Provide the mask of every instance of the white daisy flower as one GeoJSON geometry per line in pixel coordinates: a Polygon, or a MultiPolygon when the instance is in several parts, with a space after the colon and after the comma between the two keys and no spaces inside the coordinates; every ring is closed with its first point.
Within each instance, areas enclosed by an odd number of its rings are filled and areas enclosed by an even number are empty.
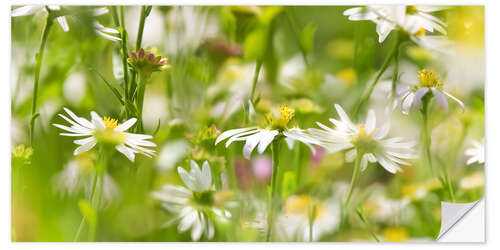
{"type": "Polygon", "coordinates": [[[214,225],[212,218],[216,217],[222,219],[226,219],[231,217],[231,213],[223,207],[224,199],[219,199],[212,184],[211,170],[207,161],[204,162],[201,170],[195,161],[191,161],[190,165],[191,169],[189,173],[183,167],[178,167],[178,173],[184,183],[188,188],[182,186],[166,185],[159,191],[152,192],[153,197],[161,201],[164,208],[169,211],[178,215],[175,218],[167,222],[164,226],[168,226],[177,221],[180,220],[177,228],[179,232],[184,232],[191,229],[191,240],[198,241],[204,233],[210,241],[214,235],[214,225]]]}
{"type": "MultiPolygon", "coordinates": [[[[12,10],[11,16],[14,17],[25,16],[34,14],[43,11],[57,11],[61,10],[61,9],[60,5],[49,5],[45,6],[41,5],[26,5],[12,10]]],[[[65,16],[58,16],[56,19],[57,21],[61,27],[65,32],[69,31],[69,27],[65,16]]]]}
{"type": "Polygon", "coordinates": [[[472,143],[472,147],[468,148],[465,152],[465,155],[469,156],[469,158],[465,164],[470,165],[476,162],[480,164],[484,164],[485,160],[484,138],[480,141],[482,142],[477,141],[473,141],[472,143]]]}
{"type": "Polygon", "coordinates": [[[402,216],[404,209],[409,205],[410,201],[409,199],[393,199],[387,198],[383,191],[374,186],[375,190],[369,197],[366,202],[363,203],[362,208],[365,214],[375,221],[378,222],[385,223],[398,224],[402,216]]]}
{"type": "Polygon", "coordinates": [[[422,47],[432,50],[447,52],[446,48],[450,45],[443,36],[425,36],[426,31],[431,32],[437,31],[446,35],[445,27],[446,25],[443,21],[431,15],[432,12],[444,9],[436,6],[409,6],[399,5],[395,6],[387,5],[376,5],[372,6],[351,8],[343,12],[348,19],[353,21],[366,20],[370,20],[376,24],[376,30],[379,37],[380,44],[385,40],[392,30],[403,30],[409,35],[411,40],[422,47]]]}
{"type": "Polygon", "coordinates": [[[390,128],[390,123],[386,123],[378,129],[376,127],[376,118],[374,110],[369,110],[365,124],[354,125],[340,105],[335,104],[335,107],[340,117],[341,121],[331,118],[330,120],[335,126],[335,128],[330,128],[318,122],[317,123],[322,129],[308,128],[309,134],[315,139],[319,141],[319,145],[325,148],[331,153],[344,150],[348,150],[345,156],[347,162],[352,162],[360,151],[363,155],[361,162],[361,171],[367,168],[369,162],[377,162],[385,169],[391,173],[395,173],[400,170],[399,164],[407,165],[411,164],[405,160],[414,158],[412,147],[417,143],[413,142],[404,142],[404,138],[398,137],[384,139],[387,135],[390,128]]]}
{"type": "Polygon", "coordinates": [[[262,154],[278,135],[284,136],[288,146],[292,149],[295,139],[305,144],[314,152],[313,144],[318,144],[319,142],[307,135],[303,129],[297,128],[292,128],[288,129],[286,126],[294,115],[294,110],[282,104],[279,109],[280,116],[278,119],[274,119],[268,115],[270,126],[265,128],[255,127],[251,127],[229,130],[222,133],[216,140],[215,145],[224,140],[228,139],[225,144],[226,148],[234,141],[244,141],[246,142],[243,149],[243,154],[246,159],[250,159],[251,153],[257,147],[258,154],[262,154]]]}
{"type": "MultiPolygon", "coordinates": [[[[47,12],[54,11],[61,11],[61,5],[46,5],[48,6],[40,5],[26,5],[12,10],[11,16],[14,17],[25,16],[34,14],[43,11],[47,12]]],[[[111,28],[104,27],[103,25],[96,21],[94,21],[94,29],[97,34],[109,40],[114,41],[118,41],[122,39],[118,36],[119,32],[118,30],[111,28]]],[[[61,15],[56,17],[57,21],[61,27],[65,32],[69,31],[69,26],[65,15],[61,15]]],[[[100,8],[96,8],[91,11],[94,16],[99,16],[108,13],[108,10],[105,6],[100,8]]]]}
{"type": "Polygon", "coordinates": [[[464,103],[449,93],[443,90],[444,83],[439,78],[436,72],[431,70],[423,69],[418,72],[418,76],[420,84],[416,85],[412,88],[407,86],[405,91],[402,92],[402,112],[407,115],[411,106],[413,106],[418,109],[421,107],[423,97],[429,94],[433,95],[436,99],[440,107],[444,109],[448,109],[448,104],[447,97],[449,97],[460,105],[463,110],[464,108],[464,103]]]}
{"type": "MultiPolygon", "coordinates": [[[[62,196],[74,196],[82,192],[88,197],[90,197],[95,175],[94,166],[90,157],[82,156],[68,162],[62,171],[56,174],[53,178],[53,187],[55,192],[62,196]]],[[[118,198],[120,194],[119,190],[114,180],[109,174],[105,173],[103,183],[103,191],[102,200],[99,204],[101,209],[107,206],[118,198]]],[[[96,185],[100,185],[98,181],[96,185]]]]}
{"type": "Polygon", "coordinates": [[[465,190],[470,190],[484,187],[484,171],[476,171],[463,177],[461,181],[460,182],[460,187],[465,190]]]}
{"type": "Polygon", "coordinates": [[[77,137],[85,137],[87,138],[75,140],[74,143],[79,145],[81,145],[74,150],[74,156],[90,150],[99,143],[113,145],[115,149],[126,156],[129,160],[133,162],[135,158],[135,153],[139,153],[151,157],[156,151],[145,147],[155,147],[156,144],[147,140],[153,137],[150,135],[129,133],[125,131],[134,125],[137,119],[133,117],[122,124],[119,124],[117,120],[106,117],[102,118],[94,111],[91,112],[92,121],[88,121],[87,119],[76,116],[73,112],[66,108],[63,108],[66,112],[73,120],[70,119],[62,114],[58,115],[70,123],[71,127],[54,123],[53,125],[70,133],[61,133],[59,135],[77,137]]]}
{"type": "Polygon", "coordinates": [[[323,235],[336,231],[340,223],[340,205],[337,199],[332,198],[323,201],[314,198],[308,195],[297,195],[289,198],[284,207],[284,213],[279,215],[277,222],[278,231],[284,234],[283,236],[288,239],[295,239],[299,241],[310,241],[310,234],[312,234],[312,241],[318,241],[321,237],[323,235]],[[310,233],[311,225],[312,221],[312,233],[310,233]]]}

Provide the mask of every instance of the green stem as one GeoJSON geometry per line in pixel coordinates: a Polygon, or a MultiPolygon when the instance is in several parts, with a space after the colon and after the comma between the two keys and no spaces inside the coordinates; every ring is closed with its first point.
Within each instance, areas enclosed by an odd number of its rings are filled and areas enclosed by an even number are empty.
{"type": "Polygon", "coordinates": [[[97,227],[99,223],[98,214],[100,203],[102,199],[103,190],[104,186],[104,176],[106,168],[106,154],[105,150],[101,150],[100,154],[100,161],[96,167],[97,184],[96,186],[94,182],[95,188],[94,187],[95,192],[92,195],[91,203],[93,208],[96,212],[97,217],[96,224],[97,225],[91,225],[89,232],[89,241],[93,242],[96,238],[97,227]]]}
{"type": "Polygon", "coordinates": [[[146,83],[147,82],[139,77],[140,78],[137,89],[137,105],[138,115],[137,119],[138,119],[137,127],[138,131],[136,131],[141,133],[144,132],[142,117],[143,111],[143,107],[146,83]]]}
{"type": "Polygon", "coordinates": [[[356,211],[356,212],[361,220],[365,225],[366,229],[376,241],[376,242],[380,242],[379,238],[377,236],[373,231],[369,229],[370,225],[370,223],[368,221],[360,208],[359,207],[356,211]]]}
{"type": "Polygon", "coordinates": [[[266,241],[269,242],[271,237],[272,225],[274,224],[274,220],[276,207],[276,202],[278,199],[276,184],[277,186],[277,177],[279,173],[278,169],[279,161],[279,157],[280,139],[275,139],[271,145],[273,169],[272,173],[271,182],[271,188],[270,201],[267,222],[267,228],[266,241]]]}
{"type": "MultiPolygon", "coordinates": [[[[94,199],[95,192],[97,184],[98,175],[96,174],[95,173],[93,180],[93,181],[91,189],[91,193],[89,197],[89,201],[92,202],[94,199]]],[[[85,219],[83,216],[82,219],[80,223],[76,234],[73,241],[76,242],[78,241],[82,232],[83,228],[85,224],[85,219]]]]}
{"type": "Polygon", "coordinates": [[[142,40],[144,28],[146,17],[147,17],[145,9],[146,8],[145,6],[141,6],[140,22],[139,24],[137,36],[136,45],[136,50],[140,49],[141,47],[142,40]]]}
{"type": "Polygon", "coordinates": [[[363,153],[361,152],[357,152],[356,158],[355,161],[354,168],[353,172],[349,189],[346,200],[345,201],[343,207],[345,208],[342,210],[347,210],[355,185],[359,175],[361,162],[362,161],[363,153]]]}
{"type": "Polygon", "coordinates": [[[301,143],[295,142],[293,143],[295,143],[293,151],[294,155],[294,160],[295,168],[294,166],[295,171],[296,187],[299,188],[300,182],[301,181],[302,169],[303,164],[301,164],[301,143]]]}
{"type": "Polygon", "coordinates": [[[49,33],[53,23],[53,16],[49,13],[46,19],[46,23],[43,30],[40,46],[38,52],[35,57],[36,59],[36,64],[34,80],[33,96],[32,105],[30,124],[30,145],[33,145],[35,121],[38,116],[37,109],[37,105],[38,89],[43,57],[46,43],[49,33]]]}
{"type": "Polygon", "coordinates": [[[255,100],[254,99],[255,91],[258,80],[259,75],[262,64],[262,60],[260,59],[259,58],[256,62],[256,66],[253,79],[251,92],[250,96],[250,100],[253,105],[255,100]]]}
{"type": "Polygon", "coordinates": [[[428,117],[428,99],[424,97],[422,101],[422,110],[421,108],[423,126],[424,146],[425,155],[428,167],[429,167],[432,174],[434,174],[434,171],[432,162],[432,158],[430,150],[431,146],[431,142],[428,117]]]}
{"type": "Polygon", "coordinates": [[[392,97],[395,98],[396,96],[396,87],[399,76],[399,42],[400,38],[399,37],[399,33],[396,33],[397,38],[396,38],[398,42],[397,41],[397,46],[394,52],[394,69],[392,83],[392,89],[391,87],[392,93],[392,97]]]}
{"type": "MultiPolygon", "coordinates": [[[[137,51],[141,48],[142,44],[143,33],[145,24],[145,21],[148,15],[146,11],[146,6],[141,6],[141,10],[140,19],[138,30],[135,50],[137,51]]],[[[135,89],[137,86],[137,73],[136,71],[132,71],[131,80],[130,90],[129,95],[129,97],[132,101],[134,98],[134,92],[138,92],[139,91],[135,89]]]]}
{"type": "Polygon", "coordinates": [[[365,103],[370,97],[375,87],[383,73],[385,72],[388,67],[390,63],[392,58],[394,57],[398,50],[399,46],[401,43],[401,39],[397,38],[396,42],[395,42],[393,47],[392,47],[390,52],[386,58],[381,68],[376,76],[374,80],[367,88],[359,100],[353,111],[353,117],[355,117],[356,118],[358,114],[362,107],[365,103]]]}
{"type": "MultiPolygon", "coordinates": [[[[428,117],[428,113],[429,99],[424,97],[422,101],[422,109],[421,109],[423,125],[424,145],[425,156],[427,161],[427,165],[428,165],[432,174],[434,175],[434,171],[431,152],[430,147],[431,149],[431,141],[429,123],[428,117]]],[[[446,187],[450,196],[450,200],[455,203],[455,197],[453,189],[446,166],[442,169],[444,177],[444,183],[443,183],[446,187]]]]}
{"type": "Polygon", "coordinates": [[[285,11],[286,17],[287,15],[287,20],[290,26],[298,44],[299,48],[303,58],[304,62],[305,63],[307,67],[309,67],[309,63],[307,57],[307,53],[303,47],[300,41],[300,37],[296,22],[295,21],[292,15],[295,13],[289,13],[294,11],[293,10],[294,6],[289,6],[285,11]]]}

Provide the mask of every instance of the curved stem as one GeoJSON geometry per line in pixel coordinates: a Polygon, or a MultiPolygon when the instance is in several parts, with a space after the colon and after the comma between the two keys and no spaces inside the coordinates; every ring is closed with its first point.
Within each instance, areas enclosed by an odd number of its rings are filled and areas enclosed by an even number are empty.
{"type": "Polygon", "coordinates": [[[136,45],[136,50],[137,50],[142,47],[141,46],[143,34],[146,17],[147,17],[145,9],[146,8],[145,6],[141,6],[140,22],[139,24],[137,36],[136,45]]]}
{"type": "Polygon", "coordinates": [[[49,13],[46,19],[46,23],[43,30],[40,46],[38,52],[35,57],[36,57],[36,64],[34,80],[33,96],[32,105],[30,124],[30,145],[34,144],[33,143],[34,137],[34,133],[35,121],[38,116],[37,109],[37,104],[38,90],[40,74],[41,69],[42,65],[42,61],[46,43],[49,33],[53,23],[53,16],[49,13]]]}
{"type": "MultiPolygon", "coordinates": [[[[394,57],[394,69],[392,83],[392,87],[391,89],[392,93],[392,97],[395,98],[396,96],[396,87],[399,76],[399,42],[398,43],[397,41],[396,50],[395,48],[393,59],[394,57]]],[[[399,33],[396,33],[397,38],[396,38],[398,42],[400,38],[399,37],[399,33]]]]}
{"type": "Polygon", "coordinates": [[[355,161],[354,168],[353,172],[349,189],[346,200],[345,201],[343,207],[344,205],[344,210],[348,207],[355,185],[359,175],[361,162],[363,155],[361,152],[358,152],[355,161]]]}
{"type": "MultiPolygon", "coordinates": [[[[96,174],[95,173],[93,180],[91,191],[91,193],[89,197],[89,201],[92,202],[94,198],[96,188],[97,184],[98,175],[96,174]]],[[[79,225],[78,229],[76,233],[73,241],[75,242],[79,240],[81,234],[84,226],[85,224],[85,217],[82,217],[82,219],[79,225]]]]}
{"type": "Polygon", "coordinates": [[[96,167],[96,173],[97,179],[95,179],[93,188],[95,191],[90,195],[92,196],[91,203],[93,208],[96,212],[96,224],[91,226],[89,232],[89,241],[95,241],[96,237],[97,227],[99,223],[99,219],[98,212],[100,204],[102,197],[104,186],[104,176],[106,169],[106,156],[107,150],[101,150],[100,152],[99,161],[96,167]]]}
{"type": "Polygon", "coordinates": [[[250,100],[252,104],[253,106],[254,104],[254,97],[255,93],[256,85],[257,84],[260,71],[262,64],[262,60],[260,59],[256,61],[256,66],[253,79],[251,92],[250,96],[250,100]]]}
{"type": "Polygon", "coordinates": [[[271,145],[273,169],[272,173],[271,182],[271,188],[270,201],[267,220],[267,228],[266,241],[269,242],[271,237],[272,226],[274,223],[275,212],[276,204],[275,204],[278,199],[276,186],[277,184],[277,177],[279,173],[278,171],[279,159],[279,155],[280,139],[275,139],[271,145]]]}
{"type": "Polygon", "coordinates": [[[431,152],[430,153],[431,141],[429,128],[428,121],[428,99],[424,99],[422,105],[423,105],[421,110],[422,116],[423,127],[424,145],[425,154],[426,160],[432,174],[434,174],[431,152]]]}
{"type": "Polygon", "coordinates": [[[137,132],[141,132],[140,133],[144,132],[142,117],[143,111],[143,106],[145,90],[146,81],[142,79],[140,79],[137,88],[137,105],[138,115],[137,120],[138,118],[137,128],[137,132]]]}
{"type": "MultiPolygon", "coordinates": [[[[430,150],[431,146],[431,141],[428,117],[428,111],[429,99],[424,97],[422,104],[423,105],[421,110],[422,116],[423,125],[424,145],[425,156],[427,161],[427,165],[428,165],[432,174],[434,175],[434,171],[431,152],[430,150]]],[[[444,176],[444,180],[442,184],[446,187],[450,196],[450,200],[455,203],[455,197],[452,185],[450,180],[448,171],[446,166],[443,166],[442,170],[444,176]]]]}
{"type": "Polygon", "coordinates": [[[358,114],[362,107],[365,103],[370,97],[375,87],[383,73],[385,72],[389,65],[392,58],[394,57],[398,50],[399,46],[401,43],[401,39],[398,37],[392,48],[390,52],[386,58],[381,68],[376,76],[374,80],[367,88],[359,100],[353,111],[353,117],[355,117],[356,118],[358,114]]]}

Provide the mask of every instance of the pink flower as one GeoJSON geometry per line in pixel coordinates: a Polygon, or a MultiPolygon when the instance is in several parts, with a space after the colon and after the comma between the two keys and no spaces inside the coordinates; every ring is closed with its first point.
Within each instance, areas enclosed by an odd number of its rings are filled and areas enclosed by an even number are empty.
{"type": "Polygon", "coordinates": [[[264,182],[268,182],[271,176],[272,172],[272,162],[270,158],[266,156],[262,156],[255,158],[252,162],[252,168],[253,176],[254,174],[256,180],[264,182]]]}

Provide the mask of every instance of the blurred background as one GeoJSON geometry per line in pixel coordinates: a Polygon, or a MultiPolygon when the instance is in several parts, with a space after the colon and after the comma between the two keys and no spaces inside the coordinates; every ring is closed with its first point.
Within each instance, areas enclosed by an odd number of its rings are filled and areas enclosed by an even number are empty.
{"type": "MultiPolygon", "coordinates": [[[[143,120],[146,134],[153,134],[158,155],[150,159],[140,155],[133,164],[117,152],[109,162],[103,207],[99,215],[98,241],[190,241],[189,233],[178,233],[176,225],[161,226],[174,216],[163,209],[150,193],[165,184],[183,185],[176,171],[177,166],[187,167],[191,159],[200,163],[205,160],[210,163],[213,173],[222,179],[217,188],[229,189],[239,203],[230,222],[216,223],[215,241],[260,241],[259,230],[246,226],[258,216],[260,203],[265,203],[271,170],[270,151],[258,156],[255,152],[250,162],[242,157],[242,144],[234,143],[227,149],[213,143],[221,131],[247,126],[248,102],[256,65],[256,55],[263,54],[263,68],[255,91],[260,100],[255,110],[260,115],[283,103],[295,109],[294,124],[302,128],[317,127],[315,121],[328,124],[328,118],[337,117],[332,104],[338,103],[347,110],[351,110],[364,89],[379,69],[394,41],[393,33],[381,44],[375,31],[375,24],[369,21],[351,22],[342,13],[350,6],[289,6],[285,7],[231,6],[206,7],[170,6],[154,6],[145,22],[142,45],[159,49],[171,66],[167,71],[154,74],[146,89],[143,120]]],[[[106,27],[117,28],[110,13],[98,16],[71,14],[95,7],[64,6],[70,31],[65,32],[55,23],[48,38],[41,73],[38,100],[40,116],[37,120],[35,143],[30,148],[28,129],[31,109],[35,60],[47,12],[11,18],[11,75],[12,213],[12,241],[72,241],[82,217],[77,201],[84,198],[96,153],[91,151],[78,157],[73,156],[74,145],[71,138],[59,136],[60,131],[51,124],[64,122],[57,115],[64,107],[89,120],[92,109],[104,116],[120,118],[122,107],[98,73],[118,89],[124,80],[119,42],[110,41],[96,34],[93,23],[97,21],[106,27]]],[[[467,164],[466,150],[484,138],[484,8],[480,6],[452,6],[436,13],[447,25],[448,37],[452,42],[453,55],[441,55],[427,51],[409,42],[401,48],[399,64],[400,83],[418,84],[417,71],[424,68],[437,69],[445,80],[445,89],[464,102],[466,107],[464,113],[454,104],[448,111],[432,108],[432,153],[439,163],[449,168],[458,202],[470,202],[481,198],[484,190],[484,164],[467,164]]],[[[367,216],[368,226],[356,217],[349,227],[329,231],[321,236],[320,241],[371,241],[370,232],[375,232],[387,241],[409,241],[432,240],[440,230],[440,201],[448,199],[446,190],[421,167],[423,159],[418,158],[394,176],[375,164],[361,174],[355,201],[367,216]]],[[[340,195],[350,180],[353,163],[344,163],[344,153],[327,154],[320,149],[314,154],[305,146],[297,143],[293,150],[283,149],[280,155],[280,192],[284,204],[292,197],[313,196],[323,200],[340,195]],[[299,184],[290,187],[287,178],[293,178],[299,184]]],[[[398,109],[388,112],[392,65],[377,86],[368,106],[376,110],[378,117],[391,121],[393,135],[420,141],[420,118],[416,111],[404,116],[398,109]]],[[[140,15],[140,6],[124,6],[123,13],[130,51],[134,51],[140,15]]],[[[355,120],[364,120],[365,112],[361,113],[355,120]]]]}

